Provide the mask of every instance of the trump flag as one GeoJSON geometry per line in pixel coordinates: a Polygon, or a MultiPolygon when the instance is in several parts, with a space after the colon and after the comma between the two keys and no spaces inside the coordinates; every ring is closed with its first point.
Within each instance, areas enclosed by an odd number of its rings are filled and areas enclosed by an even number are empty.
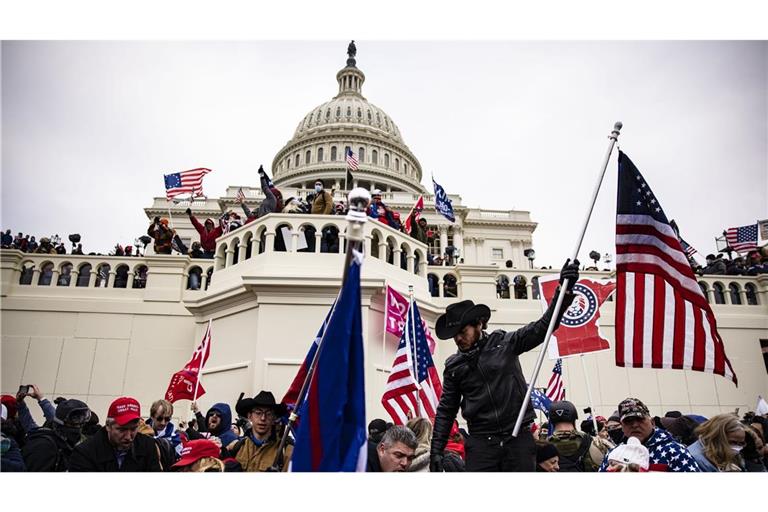
{"type": "MultiPolygon", "coordinates": [[[[614,291],[616,287],[615,280],[597,280],[582,278],[575,285],[573,291],[575,295],[574,301],[564,314],[560,326],[554,332],[552,337],[555,342],[550,344],[550,357],[554,359],[586,353],[600,351],[609,349],[609,341],[601,334],[598,321],[600,316],[599,311],[600,306],[614,291]]],[[[540,295],[544,308],[547,308],[554,295],[558,285],[559,275],[554,274],[550,276],[543,276],[539,278],[540,295]]]]}
{"type": "Polygon", "coordinates": [[[193,401],[205,394],[205,390],[199,382],[201,370],[209,358],[210,353],[211,331],[211,321],[209,320],[205,333],[201,342],[193,354],[192,357],[182,370],[173,375],[165,395],[165,399],[172,403],[178,400],[187,399],[193,401]]]}
{"type": "MultiPolygon", "coordinates": [[[[386,327],[386,331],[399,337],[402,337],[409,307],[409,302],[407,298],[388,285],[387,288],[385,320],[386,327]]],[[[434,354],[435,346],[435,341],[428,326],[424,320],[420,319],[421,324],[425,332],[430,354],[434,354]]]]}

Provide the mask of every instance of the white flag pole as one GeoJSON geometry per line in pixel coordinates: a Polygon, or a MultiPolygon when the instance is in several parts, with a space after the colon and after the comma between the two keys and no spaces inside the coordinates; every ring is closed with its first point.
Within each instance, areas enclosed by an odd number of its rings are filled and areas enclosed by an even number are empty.
{"type": "Polygon", "coordinates": [[[594,407],[594,403],[592,395],[585,360],[583,352],[580,356],[586,386],[589,406],[592,412],[591,411],[592,420],[594,428],[595,436],[597,436],[598,432],[598,427],[596,417],[596,412],[594,407]]]}
{"type": "MultiPolygon", "coordinates": [[[[533,388],[537,380],[549,342],[563,302],[565,294],[562,291],[568,288],[569,282],[567,278],[561,287],[561,293],[559,293],[551,320],[548,327],[542,347],[539,353],[537,361],[531,378],[513,430],[512,436],[516,438],[521,428],[524,415],[528,406],[533,388]]],[[[611,154],[616,143],[620,131],[623,126],[621,122],[616,122],[613,130],[609,136],[610,141],[598,179],[592,197],[576,246],[572,254],[571,261],[575,260],[577,257],[601,186],[611,154]]]]}
{"type": "Polygon", "coordinates": [[[388,302],[389,292],[388,288],[385,283],[385,297],[384,320],[382,342],[382,368],[383,382],[384,389],[382,392],[382,396],[386,389],[387,376],[386,371],[386,340],[387,332],[388,310],[388,302]]]}
{"type": "Polygon", "coordinates": [[[416,345],[415,322],[415,316],[413,312],[414,299],[413,294],[413,285],[409,285],[409,309],[408,313],[411,326],[411,341],[409,349],[413,356],[414,371],[415,371],[414,379],[416,382],[416,392],[417,406],[416,417],[421,417],[421,413],[420,384],[418,380],[418,355],[416,345]]]}

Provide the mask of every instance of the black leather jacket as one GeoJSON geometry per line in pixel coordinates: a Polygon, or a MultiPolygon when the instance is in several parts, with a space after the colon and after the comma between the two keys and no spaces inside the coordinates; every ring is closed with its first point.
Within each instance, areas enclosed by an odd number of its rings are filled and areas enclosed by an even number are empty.
{"type": "MultiPolygon", "coordinates": [[[[527,389],[526,379],[523,374],[518,356],[543,343],[557,298],[555,294],[550,306],[541,318],[513,332],[497,330],[489,334],[483,332],[479,341],[467,352],[458,352],[447,359],[445,365],[442,394],[436,413],[431,448],[431,454],[442,454],[455,417],[460,406],[471,436],[494,435],[507,437],[511,435],[527,389]]],[[[530,402],[522,424],[527,424],[536,417],[530,402]]],[[[565,311],[573,300],[574,294],[566,293],[561,311],[565,311]]]]}

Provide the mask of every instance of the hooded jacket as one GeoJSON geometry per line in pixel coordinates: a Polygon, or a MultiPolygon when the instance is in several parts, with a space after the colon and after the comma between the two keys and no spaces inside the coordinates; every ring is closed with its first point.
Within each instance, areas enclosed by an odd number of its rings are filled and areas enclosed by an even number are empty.
{"type": "Polygon", "coordinates": [[[133,443],[124,460],[122,466],[118,466],[116,451],[109,442],[106,427],[102,427],[98,432],[88,439],[76,446],[70,458],[69,465],[69,472],[146,472],[161,471],[157,447],[153,438],[143,434],[137,433],[133,443]]]}
{"type": "Polygon", "coordinates": [[[215,411],[219,412],[221,416],[221,420],[219,425],[215,431],[209,430],[209,433],[219,438],[222,442],[222,446],[225,447],[229,445],[232,441],[238,440],[238,438],[231,429],[232,425],[232,413],[229,405],[225,403],[216,403],[206,412],[206,418],[211,411],[215,411]]]}
{"type": "MultiPolygon", "coordinates": [[[[498,330],[488,334],[483,332],[477,343],[467,352],[458,352],[447,359],[443,376],[443,392],[437,408],[434,424],[431,453],[442,455],[457,413],[460,406],[471,436],[493,435],[510,437],[527,390],[526,380],[519,361],[519,355],[531,350],[543,342],[557,299],[555,295],[549,307],[540,319],[512,332],[498,330]]],[[[529,402],[523,418],[523,426],[536,419],[535,412],[529,402]]],[[[565,311],[573,300],[573,293],[566,293],[561,310],[565,311]]]]}
{"type": "Polygon", "coordinates": [[[223,232],[222,227],[217,225],[212,219],[206,219],[214,223],[214,227],[211,231],[207,231],[205,227],[198,221],[194,215],[190,215],[190,219],[193,225],[198,232],[200,237],[200,243],[203,251],[210,253],[214,252],[217,238],[221,236],[223,232]]]}
{"type": "MultiPolygon", "coordinates": [[[[663,429],[654,428],[654,431],[646,441],[642,443],[649,451],[649,471],[666,472],[701,472],[701,468],[686,447],[674,440],[673,436],[663,429]]],[[[609,452],[604,458],[602,463],[598,471],[603,472],[607,471],[609,452]]],[[[626,444],[626,439],[621,444],[626,444]]]]}

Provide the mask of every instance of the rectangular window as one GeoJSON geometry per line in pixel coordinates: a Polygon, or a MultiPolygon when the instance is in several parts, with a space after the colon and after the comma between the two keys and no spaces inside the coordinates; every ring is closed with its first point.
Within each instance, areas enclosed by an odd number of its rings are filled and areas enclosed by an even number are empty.
{"type": "Polygon", "coordinates": [[[492,258],[495,259],[503,259],[503,249],[501,248],[493,248],[492,251],[492,258]]]}

